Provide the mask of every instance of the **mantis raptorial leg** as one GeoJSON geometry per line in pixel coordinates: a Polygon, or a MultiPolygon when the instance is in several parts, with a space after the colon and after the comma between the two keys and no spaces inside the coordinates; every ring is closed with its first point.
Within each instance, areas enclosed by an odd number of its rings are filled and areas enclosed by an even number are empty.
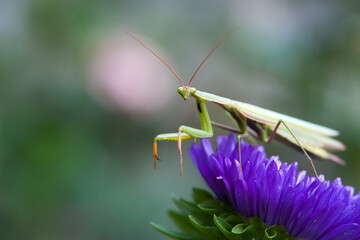
{"type": "Polygon", "coordinates": [[[154,166],[156,169],[156,160],[158,160],[157,149],[157,141],[164,141],[162,140],[171,141],[178,141],[178,148],[180,155],[180,163],[181,171],[180,176],[182,176],[183,169],[182,162],[182,153],[181,142],[187,140],[194,138],[196,139],[203,138],[210,138],[213,136],[213,132],[209,115],[206,106],[204,99],[197,98],[196,103],[200,118],[201,124],[201,129],[197,129],[195,128],[182,125],[178,128],[178,133],[170,133],[157,135],[154,139],[153,149],[154,153],[154,166]]]}

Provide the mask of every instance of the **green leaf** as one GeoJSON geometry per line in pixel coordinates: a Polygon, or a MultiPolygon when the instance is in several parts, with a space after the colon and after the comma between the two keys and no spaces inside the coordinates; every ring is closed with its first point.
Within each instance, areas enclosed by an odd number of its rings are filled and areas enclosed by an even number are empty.
{"type": "Polygon", "coordinates": [[[265,230],[265,235],[266,239],[273,240],[287,240],[294,239],[296,238],[291,237],[286,231],[283,226],[278,225],[274,225],[266,229],[265,230]]]}
{"type": "Polygon", "coordinates": [[[217,229],[214,225],[210,225],[193,216],[191,216],[190,214],[189,219],[192,225],[206,236],[207,238],[212,239],[218,240],[221,239],[225,239],[223,235],[221,233],[218,228],[217,229]]]}
{"type": "Polygon", "coordinates": [[[178,197],[174,195],[172,195],[171,198],[174,203],[180,210],[182,215],[187,218],[190,213],[183,205],[178,197]]]}
{"type": "Polygon", "coordinates": [[[244,230],[249,226],[245,224],[238,224],[232,228],[231,232],[235,234],[242,234],[246,231],[244,230]]]}
{"type": "Polygon", "coordinates": [[[200,204],[207,200],[214,199],[212,195],[208,192],[204,190],[196,188],[193,188],[192,197],[194,201],[196,204],[200,204]]]}
{"type": "Polygon", "coordinates": [[[225,202],[220,202],[221,207],[222,207],[225,212],[231,212],[232,214],[236,214],[236,211],[234,209],[229,203],[225,202]]]}
{"type": "Polygon", "coordinates": [[[269,239],[276,239],[276,238],[278,235],[276,229],[275,229],[272,227],[265,229],[265,234],[268,240],[269,239]]]}
{"type": "Polygon", "coordinates": [[[266,228],[264,224],[260,219],[258,216],[253,216],[255,217],[250,218],[250,225],[254,226],[257,229],[264,229],[265,231],[265,227],[266,228]]]}
{"type": "Polygon", "coordinates": [[[248,232],[252,232],[249,234],[251,234],[255,237],[260,238],[258,239],[263,239],[263,238],[265,234],[265,230],[266,226],[264,224],[260,219],[258,216],[253,216],[255,217],[250,218],[250,224],[248,228],[247,229],[248,232]]]}
{"type": "Polygon", "coordinates": [[[190,201],[172,196],[172,199],[180,211],[170,210],[168,212],[169,216],[181,232],[171,230],[159,225],[152,223],[151,224],[155,229],[168,236],[176,239],[185,240],[252,240],[289,240],[300,239],[291,237],[286,231],[283,226],[276,225],[268,227],[256,216],[249,218],[243,217],[232,208],[228,203],[222,202],[214,198],[206,191],[198,189],[193,189],[193,197],[194,201],[190,201]]]}
{"type": "Polygon", "coordinates": [[[155,229],[164,234],[175,239],[184,240],[198,240],[205,239],[201,237],[193,234],[188,233],[184,233],[171,230],[164,227],[155,223],[151,222],[150,223],[155,229]]]}
{"type": "Polygon", "coordinates": [[[182,214],[173,210],[168,210],[168,214],[175,224],[179,229],[185,232],[194,233],[199,233],[199,232],[189,221],[188,216],[185,216],[182,214]]]}
{"type": "Polygon", "coordinates": [[[182,206],[189,212],[189,215],[193,215],[200,219],[202,220],[200,221],[208,222],[206,223],[212,222],[212,218],[207,214],[199,209],[197,205],[189,201],[185,200],[181,198],[180,197],[179,201],[182,206]]]}
{"type": "Polygon", "coordinates": [[[197,214],[198,213],[203,214],[203,212],[199,209],[197,205],[193,203],[182,198],[179,198],[179,201],[182,206],[188,211],[193,214],[197,214]]]}
{"type": "Polygon", "coordinates": [[[214,215],[214,222],[217,227],[223,232],[223,231],[226,232],[230,232],[232,228],[230,224],[229,224],[223,219],[214,215]]]}
{"type": "Polygon", "coordinates": [[[231,232],[235,234],[237,234],[241,236],[245,239],[263,239],[264,235],[265,226],[256,215],[255,217],[251,218],[250,219],[249,224],[241,223],[243,224],[238,224],[232,228],[231,232]]]}
{"type": "Polygon", "coordinates": [[[232,228],[230,224],[228,224],[225,220],[220,217],[217,217],[215,214],[214,217],[214,222],[215,224],[219,229],[226,237],[227,239],[232,240],[237,240],[241,239],[241,237],[236,235],[231,232],[232,228]]]}
{"type": "Polygon", "coordinates": [[[215,215],[219,215],[224,212],[224,211],[219,201],[213,200],[207,200],[203,202],[199,204],[198,203],[198,207],[203,211],[212,216],[215,214],[215,215]]]}
{"type": "Polygon", "coordinates": [[[229,215],[225,216],[221,215],[219,216],[221,217],[228,223],[232,225],[235,225],[240,223],[244,223],[246,222],[244,218],[244,217],[240,216],[242,215],[237,214],[235,215],[229,215]]]}

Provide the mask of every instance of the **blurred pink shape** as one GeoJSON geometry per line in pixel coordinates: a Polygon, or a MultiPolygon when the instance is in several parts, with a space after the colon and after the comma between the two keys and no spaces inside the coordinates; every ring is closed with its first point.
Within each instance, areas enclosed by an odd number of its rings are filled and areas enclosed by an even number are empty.
{"type": "MultiPolygon", "coordinates": [[[[91,73],[95,90],[105,102],[109,104],[113,107],[136,117],[145,115],[150,116],[163,109],[171,98],[175,99],[176,93],[176,79],[170,74],[168,69],[154,56],[146,49],[124,32],[120,33],[112,34],[103,39],[98,45],[95,51],[91,66],[91,73]]],[[[142,39],[156,52],[161,54],[161,50],[150,41],[146,41],[146,39],[142,39]]]]}

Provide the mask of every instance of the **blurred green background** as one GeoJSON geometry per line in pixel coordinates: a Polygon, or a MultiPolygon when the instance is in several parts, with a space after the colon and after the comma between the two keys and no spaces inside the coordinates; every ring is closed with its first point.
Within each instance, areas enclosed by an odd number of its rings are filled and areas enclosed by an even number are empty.
{"type": "MultiPolygon", "coordinates": [[[[345,184],[354,186],[357,193],[360,188],[360,56],[360,27],[359,4],[355,1],[338,2],[332,1],[199,1],[161,0],[152,1],[48,0],[1,0],[0,5],[0,127],[0,239],[167,239],[149,226],[149,220],[169,226],[166,209],[172,206],[170,193],[189,197],[192,187],[206,187],[188,156],[184,153],[184,177],[180,179],[179,158],[176,143],[160,142],[159,149],[160,162],[157,170],[153,170],[152,141],[156,134],[176,131],[180,124],[199,126],[198,114],[193,100],[185,103],[176,92],[179,82],[157,59],[123,31],[128,30],[140,38],[168,61],[186,82],[209,51],[229,30],[239,26],[238,31],[224,42],[199,72],[192,85],[198,89],[257,105],[339,130],[341,134],[339,138],[348,147],[347,151],[338,154],[347,162],[346,168],[326,161],[315,161],[318,172],[324,173],[330,181],[340,176],[345,184]]],[[[268,153],[280,155],[281,160],[290,162],[299,161],[299,168],[313,175],[305,156],[278,143],[266,147],[268,153]]],[[[212,120],[230,123],[218,106],[208,105],[212,120]]],[[[192,143],[184,143],[183,148],[185,153],[192,143]]],[[[216,136],[226,132],[215,128],[216,136]]]]}

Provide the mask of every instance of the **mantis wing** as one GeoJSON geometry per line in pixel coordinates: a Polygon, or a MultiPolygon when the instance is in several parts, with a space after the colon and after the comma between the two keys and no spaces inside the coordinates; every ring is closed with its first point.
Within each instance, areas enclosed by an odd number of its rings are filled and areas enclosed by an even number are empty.
{"type": "MultiPolygon", "coordinates": [[[[328,152],[328,150],[345,150],[345,146],[339,141],[332,138],[332,136],[338,136],[338,131],[322,126],[308,122],[282,114],[246,103],[235,101],[234,106],[238,112],[249,119],[263,124],[272,131],[274,130],[276,125],[280,119],[285,122],[306,150],[314,155],[323,159],[329,159],[340,164],[344,165],[345,163],[342,159],[328,152]]],[[[277,131],[277,136],[290,143],[294,146],[299,147],[296,141],[284,125],[280,125],[277,131]]]]}
{"type": "MultiPolygon", "coordinates": [[[[330,137],[316,134],[309,134],[308,132],[300,131],[297,129],[290,129],[305,149],[309,152],[318,157],[324,159],[329,159],[342,165],[346,165],[344,161],[335,155],[332,154],[327,150],[332,151],[345,150],[345,146],[341,142],[330,137]]],[[[293,137],[285,127],[282,126],[278,128],[277,133],[280,137],[291,143],[294,146],[299,147],[297,143],[293,137]]],[[[272,130],[275,128],[270,125],[270,129],[272,130]]]]}
{"type": "Polygon", "coordinates": [[[283,114],[279,113],[253,105],[237,101],[234,101],[234,104],[239,112],[246,117],[250,119],[267,125],[274,126],[278,123],[279,119],[282,119],[287,125],[293,129],[298,129],[301,131],[313,133],[321,135],[330,136],[338,136],[339,134],[337,130],[332,129],[319,125],[309,122],[305,121],[283,114]]]}

